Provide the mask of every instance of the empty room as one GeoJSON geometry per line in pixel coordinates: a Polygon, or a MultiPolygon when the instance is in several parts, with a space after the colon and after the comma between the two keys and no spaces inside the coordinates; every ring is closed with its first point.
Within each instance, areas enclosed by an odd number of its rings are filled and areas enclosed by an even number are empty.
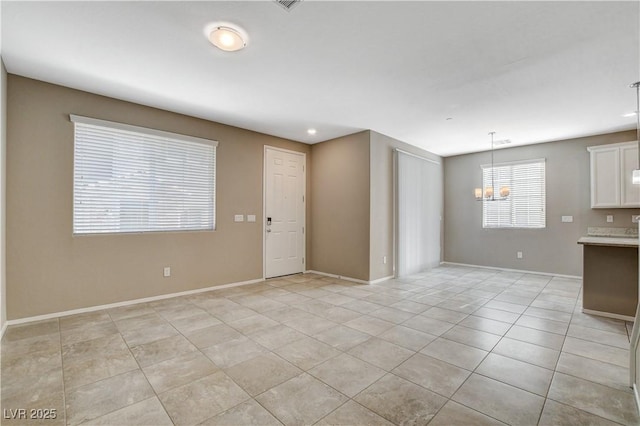
{"type": "Polygon", "coordinates": [[[317,0],[203,1],[0,1],[0,424],[15,425],[640,425],[640,354],[638,232],[640,217],[640,3],[634,1],[329,1],[317,0]]]}

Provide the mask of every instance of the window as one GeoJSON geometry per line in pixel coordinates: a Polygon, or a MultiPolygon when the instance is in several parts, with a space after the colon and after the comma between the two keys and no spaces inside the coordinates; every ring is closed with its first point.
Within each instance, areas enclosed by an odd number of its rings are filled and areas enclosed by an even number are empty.
{"type": "Polygon", "coordinates": [[[519,162],[498,164],[493,167],[487,165],[482,166],[483,174],[483,187],[491,186],[493,173],[494,187],[497,195],[500,187],[507,186],[510,190],[510,194],[506,200],[492,201],[483,201],[483,228],[545,228],[546,224],[545,203],[545,159],[538,159],[519,162]]]}
{"type": "Polygon", "coordinates": [[[71,119],[75,125],[73,234],[84,234],[207,230],[215,230],[215,171],[217,142],[198,138],[72,115],[71,119]]]}

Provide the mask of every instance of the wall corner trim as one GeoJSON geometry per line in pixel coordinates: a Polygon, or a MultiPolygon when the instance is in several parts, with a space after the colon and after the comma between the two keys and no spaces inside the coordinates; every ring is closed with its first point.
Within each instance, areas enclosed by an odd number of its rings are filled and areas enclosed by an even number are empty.
{"type": "Polygon", "coordinates": [[[201,293],[209,291],[219,290],[227,288],[236,287],[253,284],[266,281],[262,278],[257,279],[214,286],[180,292],[166,294],[150,297],[131,300],[102,305],[93,306],[89,307],[29,317],[12,320],[8,320],[2,329],[2,337],[8,325],[18,325],[38,321],[57,318],[77,314],[97,311],[107,309],[144,303],[172,298],[182,296],[201,293]]]}
{"type": "Polygon", "coordinates": [[[7,322],[5,322],[2,327],[0,331],[0,341],[1,341],[4,335],[8,325],[7,322]]]}

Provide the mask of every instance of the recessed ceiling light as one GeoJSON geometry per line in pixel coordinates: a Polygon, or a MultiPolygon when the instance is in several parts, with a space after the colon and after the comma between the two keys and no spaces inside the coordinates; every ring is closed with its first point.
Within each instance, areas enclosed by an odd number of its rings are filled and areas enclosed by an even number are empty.
{"type": "Polygon", "coordinates": [[[311,128],[307,130],[307,133],[310,135],[315,135],[317,133],[316,129],[312,128],[311,128]]]}
{"type": "Polygon", "coordinates": [[[246,45],[246,37],[240,29],[225,25],[218,25],[211,28],[208,37],[210,42],[215,46],[222,50],[230,52],[243,49],[246,45]]]}
{"type": "Polygon", "coordinates": [[[636,116],[637,112],[632,112],[624,114],[621,116],[627,118],[629,117],[633,117],[636,116]]]}

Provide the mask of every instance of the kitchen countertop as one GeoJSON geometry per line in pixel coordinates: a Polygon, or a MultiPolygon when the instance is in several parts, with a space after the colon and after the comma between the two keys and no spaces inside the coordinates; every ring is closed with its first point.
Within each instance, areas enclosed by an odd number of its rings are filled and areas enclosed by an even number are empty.
{"type": "Polygon", "coordinates": [[[609,246],[626,247],[639,247],[639,242],[638,238],[609,237],[593,236],[586,236],[582,237],[578,240],[578,244],[589,245],[609,246]]]}

